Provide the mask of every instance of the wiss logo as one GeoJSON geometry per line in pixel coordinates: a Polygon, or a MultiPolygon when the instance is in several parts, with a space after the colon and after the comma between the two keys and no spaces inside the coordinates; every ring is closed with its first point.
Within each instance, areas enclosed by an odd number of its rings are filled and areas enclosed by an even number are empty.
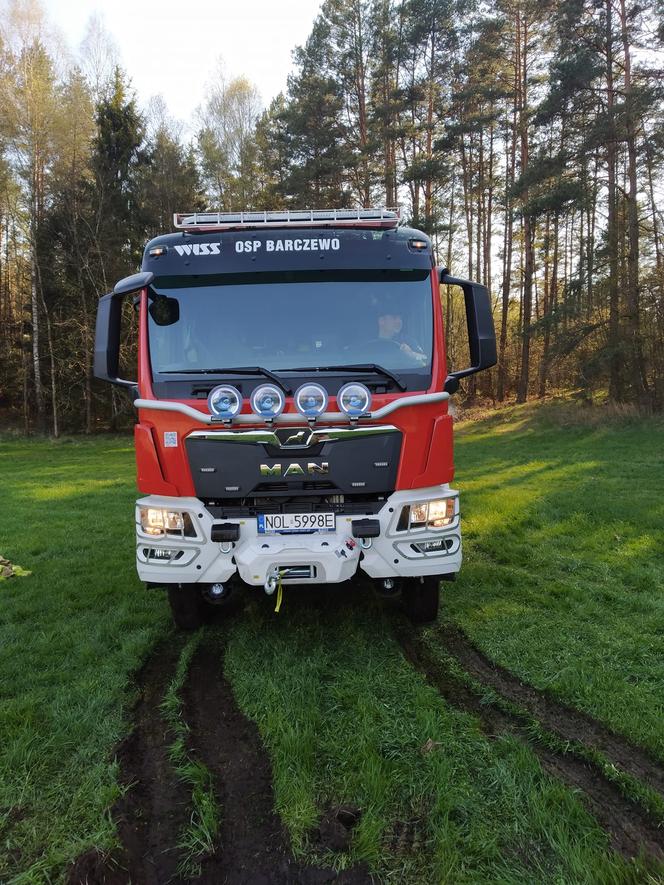
{"type": "Polygon", "coordinates": [[[180,256],[185,256],[194,255],[199,256],[212,255],[216,255],[220,254],[220,243],[194,243],[196,244],[175,245],[175,249],[180,256]]]}

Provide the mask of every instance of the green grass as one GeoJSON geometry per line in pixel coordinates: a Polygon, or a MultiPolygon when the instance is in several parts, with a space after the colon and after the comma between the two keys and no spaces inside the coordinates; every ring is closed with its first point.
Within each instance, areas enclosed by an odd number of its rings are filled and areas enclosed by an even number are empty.
{"type": "Polygon", "coordinates": [[[128,730],[125,712],[133,702],[131,678],[158,637],[171,628],[161,595],[143,592],[132,562],[134,489],[131,442],[127,439],[105,438],[71,442],[4,440],[0,442],[0,472],[3,501],[0,529],[0,554],[31,572],[29,576],[11,578],[0,583],[0,881],[42,882],[92,844],[105,849],[115,844],[114,828],[107,811],[118,794],[113,748],[128,730]]]}
{"type": "MultiPolygon", "coordinates": [[[[229,625],[226,669],[241,707],[257,722],[272,759],[276,802],[300,856],[317,855],[309,834],[326,806],[346,802],[363,809],[348,855],[324,859],[343,867],[363,859],[388,882],[644,882],[647,873],[610,852],[607,838],[573,792],[543,773],[532,751],[509,737],[487,740],[472,717],[449,707],[403,659],[390,630],[390,618],[371,600],[330,592],[317,603],[287,589],[279,616],[259,590],[245,612],[229,625]],[[410,835],[395,851],[400,821],[410,835]],[[428,739],[435,749],[421,752],[428,739]]],[[[464,520],[465,562],[459,581],[446,585],[443,617],[457,621],[486,653],[527,680],[588,712],[664,757],[664,601],[662,571],[664,511],[662,423],[650,422],[561,427],[550,410],[520,409],[460,428],[456,454],[464,520]]],[[[133,676],[159,637],[171,630],[164,595],[144,590],[135,575],[133,557],[133,451],[130,440],[107,437],[73,441],[0,440],[0,477],[3,493],[0,554],[31,574],[0,581],[0,882],[61,882],[68,863],[88,847],[112,848],[116,837],[109,810],[118,792],[114,747],[130,728],[133,676]]],[[[192,825],[182,839],[209,838],[214,821],[201,793],[192,804],[192,825]]],[[[177,695],[187,661],[186,654],[164,704],[167,715],[179,716],[177,695]]],[[[175,747],[174,763],[188,764],[175,747]]]]}
{"type": "Polygon", "coordinates": [[[446,587],[445,617],[455,620],[488,655],[524,679],[592,715],[664,759],[664,422],[651,420],[589,425],[582,423],[560,426],[559,417],[567,418],[567,411],[526,406],[503,411],[481,423],[463,424],[457,436],[457,484],[461,490],[465,561],[458,581],[446,587]]]}
{"type": "Polygon", "coordinates": [[[404,660],[394,641],[388,617],[370,602],[319,608],[289,602],[288,594],[279,617],[260,604],[233,629],[225,664],[242,708],[258,723],[273,760],[277,806],[292,835],[296,852],[308,856],[316,852],[307,837],[323,808],[342,802],[358,806],[363,812],[348,856],[322,859],[345,866],[364,859],[389,882],[642,882],[643,869],[628,865],[607,850],[606,838],[573,793],[543,773],[533,753],[513,738],[487,739],[473,717],[450,708],[404,660]],[[417,850],[398,853],[386,849],[396,822],[414,822],[417,850]],[[422,750],[429,739],[436,745],[430,753],[422,750]]]}

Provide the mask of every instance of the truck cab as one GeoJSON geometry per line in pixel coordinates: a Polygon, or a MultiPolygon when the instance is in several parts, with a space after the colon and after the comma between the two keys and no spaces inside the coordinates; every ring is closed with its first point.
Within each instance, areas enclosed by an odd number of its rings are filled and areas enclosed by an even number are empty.
{"type": "Polygon", "coordinates": [[[150,586],[166,587],[176,625],[195,629],[209,604],[222,604],[245,585],[262,587],[269,595],[287,585],[337,584],[364,576],[385,593],[401,593],[406,612],[417,622],[436,619],[441,580],[452,580],[462,564],[459,494],[451,485],[454,476],[452,419],[447,404],[461,377],[495,365],[497,348],[487,288],[452,276],[435,265],[431,242],[425,234],[401,224],[397,210],[378,209],[176,214],[174,232],[152,239],[145,248],[141,272],[121,281],[99,302],[95,349],[95,376],[130,389],[137,412],[135,438],[138,488],[142,495],[136,503],[136,561],[139,577],[150,586]],[[471,359],[470,367],[448,374],[439,284],[460,285],[465,299],[471,359]],[[138,310],[138,364],[136,381],[118,375],[122,299],[133,296],[138,310]]]}

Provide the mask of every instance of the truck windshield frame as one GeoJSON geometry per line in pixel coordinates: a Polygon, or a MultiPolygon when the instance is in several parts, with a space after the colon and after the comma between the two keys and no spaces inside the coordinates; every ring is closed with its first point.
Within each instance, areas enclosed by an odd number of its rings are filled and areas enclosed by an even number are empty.
{"type": "Polygon", "coordinates": [[[326,270],[166,276],[154,279],[149,297],[177,299],[176,322],[159,325],[148,312],[151,368],[155,384],[190,381],[198,375],[204,379],[233,377],[233,370],[217,372],[216,367],[238,367],[261,366],[285,379],[290,375],[296,385],[304,382],[307,371],[316,377],[318,367],[327,377],[316,379],[334,388],[334,369],[348,381],[347,367],[378,365],[388,370],[388,376],[374,371],[373,383],[409,390],[428,389],[431,379],[434,340],[433,299],[430,270],[326,270]],[[398,379],[397,386],[389,378],[390,373],[398,379]]]}

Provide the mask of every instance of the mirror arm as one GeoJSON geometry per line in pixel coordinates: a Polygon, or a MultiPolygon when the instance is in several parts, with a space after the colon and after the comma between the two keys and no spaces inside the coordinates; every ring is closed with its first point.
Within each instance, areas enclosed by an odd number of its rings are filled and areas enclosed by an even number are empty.
{"type": "Polygon", "coordinates": [[[94,358],[94,375],[98,378],[133,391],[137,391],[137,382],[118,377],[121,328],[122,300],[125,296],[137,293],[150,285],[155,277],[152,272],[142,272],[122,279],[115,286],[112,292],[102,297],[99,301],[96,322],[94,358]]]}
{"type": "Polygon", "coordinates": [[[486,287],[478,283],[451,276],[446,268],[440,268],[439,273],[440,284],[457,285],[463,290],[465,306],[471,363],[470,367],[452,372],[447,377],[444,389],[449,393],[454,393],[458,388],[460,379],[494,366],[497,361],[496,339],[489,293],[486,287]]]}

